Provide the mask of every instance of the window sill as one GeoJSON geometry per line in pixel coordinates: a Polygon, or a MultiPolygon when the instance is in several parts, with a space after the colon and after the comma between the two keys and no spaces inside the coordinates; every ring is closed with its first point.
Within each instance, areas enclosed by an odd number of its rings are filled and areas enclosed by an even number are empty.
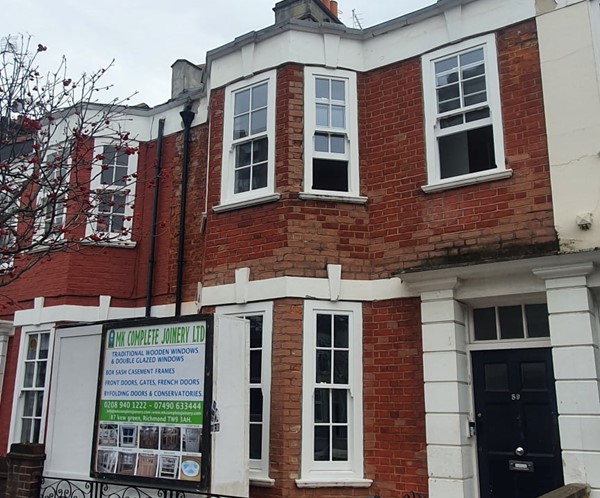
{"type": "Polygon", "coordinates": [[[513,172],[512,169],[504,169],[500,170],[492,170],[464,175],[459,177],[442,180],[436,183],[422,186],[422,190],[426,193],[433,193],[442,191],[480,183],[504,179],[512,177],[513,172]]]}
{"type": "Polygon", "coordinates": [[[299,193],[299,198],[302,200],[309,200],[329,202],[334,202],[356,204],[364,205],[368,202],[368,198],[361,196],[350,196],[330,194],[326,194],[306,193],[299,193]]]}
{"type": "Polygon", "coordinates": [[[133,241],[121,241],[117,240],[107,241],[99,241],[81,240],[78,242],[82,245],[87,246],[104,247],[123,248],[132,249],[136,247],[137,243],[133,241]]]}
{"type": "Polygon", "coordinates": [[[251,486],[262,487],[274,487],[275,483],[275,480],[270,478],[260,477],[254,477],[250,476],[249,482],[251,486]]]}
{"type": "Polygon", "coordinates": [[[268,195],[256,198],[249,199],[241,201],[222,204],[214,207],[213,210],[216,213],[221,213],[234,210],[241,209],[247,207],[279,201],[281,195],[277,193],[268,195]]]}
{"type": "Polygon", "coordinates": [[[333,478],[309,479],[296,479],[296,486],[299,488],[314,488],[337,487],[368,488],[374,483],[371,479],[364,479],[348,478],[337,479],[333,478]]]}

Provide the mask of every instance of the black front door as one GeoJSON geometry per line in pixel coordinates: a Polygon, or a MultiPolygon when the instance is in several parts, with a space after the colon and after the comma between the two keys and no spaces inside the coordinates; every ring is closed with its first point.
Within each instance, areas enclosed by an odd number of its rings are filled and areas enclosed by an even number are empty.
{"type": "Polygon", "coordinates": [[[551,352],[549,348],[533,349],[482,351],[472,353],[474,393],[480,488],[480,498],[494,497],[501,498],[534,498],[563,485],[563,476],[551,352]]]}

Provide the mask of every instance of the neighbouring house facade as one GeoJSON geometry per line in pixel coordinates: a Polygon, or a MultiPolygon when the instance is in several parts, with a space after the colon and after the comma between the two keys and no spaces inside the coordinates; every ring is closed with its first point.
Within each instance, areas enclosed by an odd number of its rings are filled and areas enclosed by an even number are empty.
{"type": "MultiPolygon", "coordinates": [[[[125,217],[133,225],[129,239],[54,255],[2,291],[10,298],[0,307],[0,452],[19,441],[44,442],[60,409],[51,404],[53,360],[57,329],[62,325],[148,316],[161,317],[200,312],[240,317],[249,320],[249,497],[266,497],[533,497],[571,482],[589,483],[592,497],[600,497],[599,270],[597,214],[600,208],[597,131],[600,126],[600,3],[596,0],[441,0],[435,5],[365,30],[350,29],[338,21],[335,2],[285,0],[274,5],[276,23],[209,52],[202,67],[178,60],[173,67],[173,99],[154,109],[133,108],[127,112],[139,152],[127,158],[114,157],[114,166],[136,170],[138,176],[132,213],[106,212],[106,217],[125,217]]],[[[80,462],[83,470],[59,469],[65,476],[85,478],[90,462],[80,462]]]]}

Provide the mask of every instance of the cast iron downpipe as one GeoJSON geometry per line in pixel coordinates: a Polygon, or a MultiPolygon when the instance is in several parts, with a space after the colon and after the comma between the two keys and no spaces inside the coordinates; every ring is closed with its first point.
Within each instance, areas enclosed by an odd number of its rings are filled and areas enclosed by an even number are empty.
{"type": "Polygon", "coordinates": [[[175,303],[175,316],[181,316],[182,292],[183,268],[184,264],[184,249],[185,227],[187,191],[189,152],[189,146],[190,130],[191,124],[196,114],[191,109],[191,103],[188,103],[183,111],[180,112],[184,127],[183,149],[182,162],[181,187],[180,215],[179,224],[179,233],[177,263],[176,290],[175,303]]]}
{"type": "Polygon", "coordinates": [[[151,318],[151,308],[153,289],[153,284],[155,264],[155,252],[157,228],[159,193],[159,187],[161,174],[162,160],[162,144],[163,140],[165,119],[163,118],[159,120],[158,127],[156,157],[155,182],[153,195],[152,214],[152,220],[151,233],[149,243],[149,249],[148,266],[146,290],[146,305],[145,318],[151,318]]]}

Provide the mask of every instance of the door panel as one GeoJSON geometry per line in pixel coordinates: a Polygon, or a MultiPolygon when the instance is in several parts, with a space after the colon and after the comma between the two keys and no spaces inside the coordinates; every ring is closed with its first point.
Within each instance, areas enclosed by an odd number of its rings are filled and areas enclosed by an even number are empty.
{"type": "Polygon", "coordinates": [[[558,422],[551,353],[549,348],[534,349],[482,351],[472,353],[480,488],[481,497],[512,498],[534,498],[563,485],[562,463],[559,439],[558,422]]]}

